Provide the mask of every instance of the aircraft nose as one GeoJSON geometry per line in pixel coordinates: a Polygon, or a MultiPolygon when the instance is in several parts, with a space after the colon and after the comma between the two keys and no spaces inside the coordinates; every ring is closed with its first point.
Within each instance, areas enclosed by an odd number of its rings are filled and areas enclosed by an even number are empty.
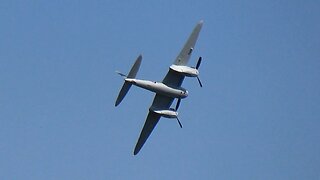
{"type": "Polygon", "coordinates": [[[187,89],[184,93],[185,97],[189,96],[188,95],[188,93],[187,89]]]}

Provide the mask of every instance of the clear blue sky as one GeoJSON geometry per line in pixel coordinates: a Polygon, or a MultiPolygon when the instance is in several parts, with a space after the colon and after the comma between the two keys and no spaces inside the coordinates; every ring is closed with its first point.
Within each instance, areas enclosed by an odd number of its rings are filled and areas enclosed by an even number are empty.
{"type": "Polygon", "coordinates": [[[252,179],[297,179],[319,180],[320,174],[320,19],[320,1],[284,1],[280,0],[262,1],[247,0],[243,1],[184,0],[166,1],[64,1],[21,1],[7,0],[0,3],[0,179],[47,180],[130,179],[241,179],[245,180],[252,179]],[[181,102],[180,115],[184,128],[180,129],[176,121],[162,119],[138,156],[133,156],[133,150],[154,95],[150,92],[133,87],[119,107],[115,108],[114,103],[123,80],[113,72],[118,69],[126,73],[139,53],[143,55],[142,65],[138,75],[140,79],[161,80],[196,24],[201,18],[205,22],[190,64],[194,66],[199,55],[203,56],[203,62],[200,68],[203,88],[199,87],[196,79],[187,78],[182,85],[189,90],[189,97],[181,102]]]}

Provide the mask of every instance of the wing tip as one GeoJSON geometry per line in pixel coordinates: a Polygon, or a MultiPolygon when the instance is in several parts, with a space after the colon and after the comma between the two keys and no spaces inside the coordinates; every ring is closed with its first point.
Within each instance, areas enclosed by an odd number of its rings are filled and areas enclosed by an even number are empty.
{"type": "Polygon", "coordinates": [[[133,153],[134,156],[138,154],[141,149],[141,147],[136,146],[133,153]]]}

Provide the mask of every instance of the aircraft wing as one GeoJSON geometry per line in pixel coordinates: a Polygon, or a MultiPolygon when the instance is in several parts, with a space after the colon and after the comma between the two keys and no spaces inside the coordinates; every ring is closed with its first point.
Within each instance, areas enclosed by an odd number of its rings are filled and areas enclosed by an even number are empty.
{"type": "Polygon", "coordinates": [[[166,75],[162,82],[167,85],[173,87],[179,87],[181,86],[185,76],[182,75],[178,73],[171,69],[169,69],[169,71],[166,75]]]}
{"type": "Polygon", "coordinates": [[[161,116],[151,110],[150,111],[151,108],[158,109],[168,109],[171,105],[174,99],[174,98],[167,97],[159,94],[156,94],[151,107],[149,111],[148,115],[142,130],[140,134],[139,138],[134,150],[134,155],[138,154],[138,153],[150,135],[157,124],[161,116]]]}
{"type": "MultiPolygon", "coordinates": [[[[175,65],[179,65],[183,66],[187,65],[188,62],[191,56],[198,37],[203,24],[203,21],[199,21],[197,25],[196,25],[188,39],[183,48],[175,60],[173,64],[175,65]]],[[[184,79],[184,76],[178,73],[171,69],[169,69],[169,71],[163,80],[163,83],[170,86],[176,87],[180,87],[184,79]]]]}
{"type": "Polygon", "coordinates": [[[197,40],[199,34],[203,24],[203,20],[199,21],[195,28],[193,30],[190,36],[185,44],[183,48],[175,60],[173,64],[176,65],[186,65],[188,62],[192,53],[197,40]]]}

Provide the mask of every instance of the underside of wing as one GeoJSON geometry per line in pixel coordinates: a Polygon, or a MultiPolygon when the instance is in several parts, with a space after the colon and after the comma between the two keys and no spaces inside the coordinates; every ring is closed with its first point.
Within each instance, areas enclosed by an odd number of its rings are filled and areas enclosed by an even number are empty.
{"type": "Polygon", "coordinates": [[[156,94],[151,107],[149,110],[149,112],[146,120],[142,130],[140,134],[139,138],[134,150],[134,155],[135,155],[139,152],[150,135],[157,124],[161,116],[158,114],[152,111],[152,109],[168,109],[171,105],[174,99],[172,98],[157,94],[156,94]]]}
{"type": "Polygon", "coordinates": [[[169,70],[162,82],[167,85],[173,87],[179,87],[181,86],[185,76],[184,76],[177,72],[171,69],[169,69],[169,70]]]}
{"type": "Polygon", "coordinates": [[[197,40],[199,34],[203,24],[203,21],[200,21],[196,26],[192,32],[190,36],[185,44],[183,48],[175,60],[173,64],[178,65],[186,65],[188,62],[192,53],[197,40]]]}
{"type": "Polygon", "coordinates": [[[156,112],[151,111],[150,110],[146,120],[143,128],[140,134],[140,136],[134,150],[134,155],[135,155],[139,152],[146,141],[152,132],[154,128],[158,122],[160,118],[160,115],[155,113],[156,112]]]}
{"type": "Polygon", "coordinates": [[[169,109],[174,99],[175,98],[167,97],[169,96],[164,96],[160,94],[156,94],[152,104],[151,108],[158,109],[169,109]]]}

